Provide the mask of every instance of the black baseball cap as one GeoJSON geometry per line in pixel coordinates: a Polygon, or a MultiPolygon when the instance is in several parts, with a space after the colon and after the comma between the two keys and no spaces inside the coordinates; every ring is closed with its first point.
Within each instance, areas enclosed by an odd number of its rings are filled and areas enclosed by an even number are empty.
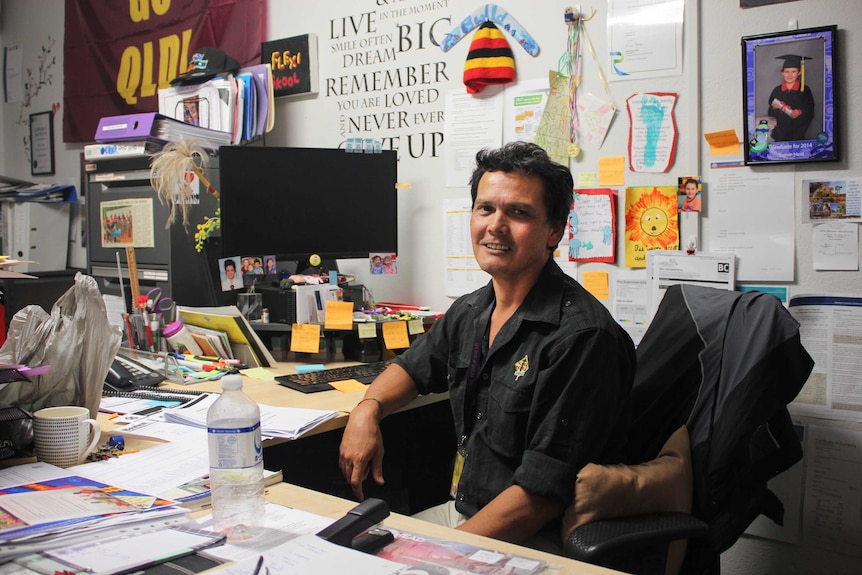
{"type": "Polygon", "coordinates": [[[239,62],[218,48],[210,47],[203,47],[196,50],[191,57],[186,70],[171,81],[171,85],[181,85],[201,83],[221,74],[238,72],[240,66],[239,62]]]}

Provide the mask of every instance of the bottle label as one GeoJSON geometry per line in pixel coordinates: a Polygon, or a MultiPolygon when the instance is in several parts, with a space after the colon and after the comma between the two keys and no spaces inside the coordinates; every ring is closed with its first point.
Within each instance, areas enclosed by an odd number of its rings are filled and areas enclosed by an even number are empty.
{"type": "Polygon", "coordinates": [[[241,428],[208,428],[209,446],[209,455],[210,467],[221,469],[241,469],[253,467],[262,462],[262,450],[260,428],[259,422],[253,426],[241,428]]]}

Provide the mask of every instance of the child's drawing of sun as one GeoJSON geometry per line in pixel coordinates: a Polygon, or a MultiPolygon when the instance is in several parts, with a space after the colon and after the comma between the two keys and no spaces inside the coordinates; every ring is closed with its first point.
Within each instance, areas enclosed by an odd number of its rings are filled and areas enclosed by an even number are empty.
{"type": "Polygon", "coordinates": [[[652,192],[642,194],[638,200],[632,204],[626,215],[626,232],[629,240],[642,244],[646,249],[667,249],[675,246],[677,241],[677,227],[676,222],[678,218],[676,198],[669,197],[656,188],[653,188],[652,192]]]}

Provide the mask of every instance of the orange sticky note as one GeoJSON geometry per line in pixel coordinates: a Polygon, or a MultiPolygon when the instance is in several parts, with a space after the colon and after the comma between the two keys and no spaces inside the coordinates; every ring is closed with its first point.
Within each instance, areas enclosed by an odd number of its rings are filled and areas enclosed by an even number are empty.
{"type": "Polygon", "coordinates": [[[318,353],[320,344],[320,332],[321,326],[318,324],[293,324],[291,334],[290,351],[306,353],[318,353]]]}
{"type": "Polygon", "coordinates": [[[734,129],[720,131],[704,134],[704,137],[709,144],[711,155],[728,155],[737,154],[741,151],[739,147],[740,141],[734,129]]]}
{"type": "Polygon", "coordinates": [[[346,380],[329,383],[335,389],[342,392],[349,392],[364,391],[368,387],[364,384],[354,379],[349,379],[351,380],[346,380]]]}
{"type": "Polygon", "coordinates": [[[621,186],[625,184],[625,156],[615,156],[613,157],[599,157],[599,185],[604,186],[621,186]]]}
{"type": "Polygon", "coordinates": [[[407,324],[405,321],[398,320],[394,321],[390,321],[382,323],[382,328],[385,345],[387,349],[401,349],[408,348],[410,344],[407,328],[407,324]]]}
{"type": "Polygon", "coordinates": [[[366,322],[364,323],[358,323],[358,337],[361,339],[375,338],[377,334],[376,322],[366,322]]]}
{"type": "Polygon", "coordinates": [[[583,274],[583,287],[599,300],[606,300],[609,298],[608,285],[608,272],[589,272],[585,271],[583,274]]]}
{"type": "Polygon", "coordinates": [[[336,330],[351,330],[353,323],[353,302],[333,301],[327,301],[325,310],[325,328],[336,330]]]}

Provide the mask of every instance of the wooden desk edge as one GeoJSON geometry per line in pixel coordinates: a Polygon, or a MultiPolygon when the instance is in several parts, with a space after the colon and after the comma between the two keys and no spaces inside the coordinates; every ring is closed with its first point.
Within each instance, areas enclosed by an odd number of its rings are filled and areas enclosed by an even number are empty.
{"type": "MultiPolygon", "coordinates": [[[[457,541],[475,545],[479,547],[544,561],[547,563],[545,574],[600,575],[618,574],[619,572],[514,544],[460,531],[399,514],[393,513],[384,521],[382,525],[445,540],[457,541]]],[[[287,483],[280,483],[267,488],[267,500],[272,502],[334,519],[338,519],[358,503],[287,483]]]]}

